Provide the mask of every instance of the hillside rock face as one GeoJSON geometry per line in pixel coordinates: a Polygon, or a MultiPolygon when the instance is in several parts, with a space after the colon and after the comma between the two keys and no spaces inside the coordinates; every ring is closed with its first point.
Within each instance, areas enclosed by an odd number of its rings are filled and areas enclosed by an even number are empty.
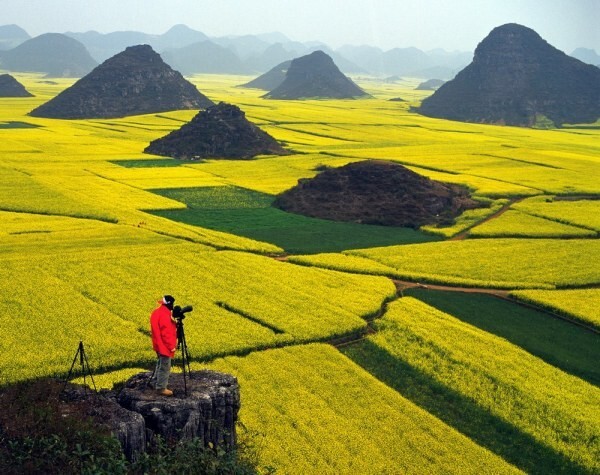
{"type": "Polygon", "coordinates": [[[200,93],[195,86],[188,81],[178,72],[171,69],[149,45],[140,45],[131,47],[107,60],[73,85],[49,101],[32,111],[30,115],[38,117],[73,119],[112,118],[176,110],[205,108],[213,104],[208,98],[200,93]]]}
{"type": "Polygon", "coordinates": [[[457,186],[437,182],[413,172],[401,165],[392,162],[373,160],[369,160],[349,164],[336,169],[327,169],[312,179],[300,180],[297,186],[279,195],[273,205],[288,212],[330,220],[415,228],[427,224],[442,224],[451,223],[453,219],[465,210],[478,207],[477,203],[471,200],[466,190],[457,186]]]}
{"type": "Polygon", "coordinates": [[[260,89],[270,91],[282,84],[286,77],[286,74],[291,64],[291,60],[283,62],[272,68],[272,69],[251,81],[238,87],[240,87],[260,89]]]}
{"type": "Polygon", "coordinates": [[[245,113],[236,106],[221,102],[217,105],[200,112],[189,122],[178,129],[159,139],[153,141],[143,152],[182,159],[215,158],[246,159],[259,155],[281,155],[290,154],[275,139],[245,118],[245,113]]]}
{"type": "Polygon", "coordinates": [[[292,60],[283,82],[277,87],[263,97],[271,99],[283,99],[324,98],[339,99],[360,97],[369,95],[341,72],[330,57],[319,50],[305,56],[292,60]]]}
{"type": "Polygon", "coordinates": [[[496,28],[478,45],[472,63],[464,69],[452,80],[444,84],[431,96],[424,100],[418,111],[424,115],[461,121],[526,126],[534,125],[541,114],[556,124],[595,122],[600,116],[600,69],[568,56],[550,45],[531,29],[517,24],[507,24],[496,28]]]}
{"type": "Polygon", "coordinates": [[[90,72],[97,64],[83,45],[78,41],[63,34],[47,33],[28,40],[13,49],[2,53],[0,60],[2,69],[23,72],[41,72],[46,73],[48,77],[81,77],[90,72]]]}
{"type": "Polygon", "coordinates": [[[8,74],[2,74],[0,77],[0,97],[32,97],[33,95],[26,90],[24,86],[20,83],[12,76],[8,74]]]}

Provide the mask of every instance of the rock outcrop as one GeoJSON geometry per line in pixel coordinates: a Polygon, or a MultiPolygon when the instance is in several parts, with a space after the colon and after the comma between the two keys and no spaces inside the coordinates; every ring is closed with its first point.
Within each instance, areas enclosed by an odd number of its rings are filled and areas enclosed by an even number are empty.
{"type": "Polygon", "coordinates": [[[290,154],[275,139],[245,118],[245,113],[236,106],[221,102],[217,105],[200,112],[187,124],[163,137],[151,142],[143,152],[182,159],[216,158],[247,159],[260,155],[281,155],[290,154]]]}
{"type": "Polygon", "coordinates": [[[287,72],[291,64],[291,60],[283,62],[272,68],[272,69],[251,81],[239,86],[240,87],[260,89],[270,91],[278,87],[285,80],[287,72]]]}
{"type": "Polygon", "coordinates": [[[33,95],[26,90],[24,86],[20,83],[12,76],[8,74],[2,74],[0,77],[0,97],[32,97],[33,95]]]}
{"type": "Polygon", "coordinates": [[[158,436],[171,441],[199,439],[204,447],[220,448],[226,451],[234,449],[236,445],[236,425],[240,403],[240,394],[237,379],[231,375],[208,370],[191,372],[185,385],[181,373],[173,373],[170,377],[170,385],[175,395],[171,397],[158,396],[155,391],[147,386],[151,373],[139,373],[128,380],[122,390],[117,394],[110,392],[97,394],[82,386],[69,384],[62,395],[64,416],[73,413],[90,417],[99,425],[108,429],[120,442],[126,457],[130,460],[134,460],[151,445],[154,437],[158,436]],[[185,391],[187,385],[187,396],[185,391]]]}
{"type": "Polygon", "coordinates": [[[460,121],[525,126],[535,125],[537,121],[548,119],[558,126],[567,123],[584,123],[595,122],[600,116],[600,69],[571,57],[551,46],[533,30],[517,24],[507,24],[496,28],[478,45],[472,63],[457,74],[454,79],[444,84],[417,109],[423,115],[460,121]]]}
{"type": "Polygon", "coordinates": [[[56,33],[46,33],[26,41],[11,50],[2,53],[1,60],[1,68],[9,71],[30,72],[39,72],[46,73],[48,77],[81,77],[88,73],[97,66],[97,62],[93,59],[82,43],[65,35],[56,33]]]}
{"type": "Polygon", "coordinates": [[[49,101],[30,112],[31,116],[68,119],[112,118],[185,109],[202,109],[214,104],[179,73],[166,64],[156,52],[148,45],[139,45],[131,47],[107,60],[73,85],[49,101]]]}
{"type": "Polygon", "coordinates": [[[457,186],[434,181],[409,170],[403,166],[393,162],[373,160],[349,163],[343,167],[327,169],[312,179],[301,179],[297,186],[279,195],[274,202],[274,206],[289,212],[330,220],[415,228],[427,224],[448,224],[464,210],[479,207],[478,203],[472,200],[465,189],[457,186]]]}
{"type": "Polygon", "coordinates": [[[118,403],[125,409],[141,415],[145,422],[146,429],[150,431],[150,437],[157,434],[167,439],[183,440],[188,439],[200,439],[205,447],[221,448],[225,450],[232,450],[236,444],[236,423],[240,406],[239,386],[236,378],[231,375],[208,370],[190,372],[187,382],[187,395],[186,397],[183,375],[179,373],[171,374],[169,387],[175,392],[173,397],[158,396],[146,386],[151,373],[141,373],[129,379],[117,397],[118,403]]]}
{"type": "Polygon", "coordinates": [[[292,60],[283,82],[277,87],[263,97],[271,99],[288,99],[324,98],[337,99],[352,98],[368,96],[368,94],[342,73],[330,57],[322,51],[318,50],[310,54],[292,60]]]}

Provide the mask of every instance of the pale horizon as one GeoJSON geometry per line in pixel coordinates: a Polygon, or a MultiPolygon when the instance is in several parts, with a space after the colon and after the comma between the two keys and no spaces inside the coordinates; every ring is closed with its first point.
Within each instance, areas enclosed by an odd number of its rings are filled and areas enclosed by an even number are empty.
{"type": "Polygon", "coordinates": [[[479,42],[494,28],[506,23],[518,23],[533,29],[550,44],[568,53],[577,48],[589,48],[600,52],[600,35],[597,24],[600,13],[600,0],[481,0],[457,0],[452,2],[439,0],[356,0],[351,2],[338,0],[304,0],[300,1],[254,0],[242,2],[227,0],[216,2],[200,0],[113,0],[93,1],[71,0],[0,0],[1,24],[16,24],[33,36],[49,32],[58,33],[96,31],[103,33],[118,31],[136,31],[160,35],[179,23],[212,37],[266,34],[276,32],[281,33],[293,41],[308,42],[322,42],[335,49],[345,45],[369,45],[384,49],[414,47],[424,50],[441,48],[447,51],[473,51],[479,42]]]}

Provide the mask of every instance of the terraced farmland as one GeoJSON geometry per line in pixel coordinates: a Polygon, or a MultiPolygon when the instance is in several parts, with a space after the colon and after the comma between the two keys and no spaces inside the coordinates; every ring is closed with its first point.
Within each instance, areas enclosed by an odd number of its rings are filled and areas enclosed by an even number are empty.
{"type": "Polygon", "coordinates": [[[598,473],[600,422],[598,378],[595,362],[598,347],[600,266],[598,207],[600,192],[600,127],[543,130],[452,122],[424,117],[408,110],[429,93],[415,90],[413,79],[389,85],[366,77],[356,81],[374,97],[360,100],[273,101],[260,98],[260,91],[236,88],[250,78],[210,75],[192,78],[209,99],[237,104],[249,118],[294,152],[290,156],[235,160],[178,161],[141,153],[148,143],[191,119],[196,111],[177,111],[109,120],[57,120],[28,117],[28,112],[72,83],[63,78],[50,85],[34,74],[17,77],[36,97],[0,100],[0,351],[11,356],[0,361],[0,386],[40,376],[66,376],[79,340],[83,339],[98,382],[105,388],[155,364],[148,334],[148,317],[161,295],[171,292],[179,303],[195,306],[185,325],[194,368],[211,367],[236,374],[242,386],[241,422],[263,442],[259,454],[261,471],[274,467],[281,473],[589,473],[598,473]],[[450,226],[407,229],[323,221],[285,213],[270,206],[275,195],[327,168],[373,157],[397,161],[430,178],[465,185],[486,207],[467,211],[450,226]],[[439,284],[454,297],[440,297],[428,286],[439,284]],[[389,102],[399,96],[410,102],[389,102]]]}

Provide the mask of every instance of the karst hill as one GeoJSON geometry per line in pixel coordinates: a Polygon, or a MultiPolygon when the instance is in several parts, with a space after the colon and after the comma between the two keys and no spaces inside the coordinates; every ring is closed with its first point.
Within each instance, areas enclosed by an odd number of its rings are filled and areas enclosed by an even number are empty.
{"type": "Polygon", "coordinates": [[[8,74],[0,74],[0,97],[32,97],[33,95],[27,91],[25,87],[20,83],[12,76],[8,74]]]}
{"type": "Polygon", "coordinates": [[[240,159],[249,159],[259,155],[285,155],[290,153],[281,146],[274,138],[246,119],[244,112],[237,106],[221,102],[200,112],[189,122],[178,129],[159,139],[153,141],[143,152],[181,159],[217,158],[240,159]]]}
{"type": "Polygon", "coordinates": [[[97,66],[97,62],[92,58],[82,43],[63,34],[51,33],[46,33],[26,41],[11,50],[3,52],[0,57],[0,68],[11,71],[26,72],[38,72],[45,73],[49,77],[81,77],[88,73],[97,66]]]}
{"type": "Polygon", "coordinates": [[[271,91],[279,86],[285,80],[287,72],[291,64],[291,60],[287,60],[277,65],[265,73],[250,81],[238,87],[261,89],[267,91],[271,91]]]}
{"type": "Polygon", "coordinates": [[[464,69],[452,80],[444,84],[431,96],[424,100],[418,111],[427,116],[461,121],[524,126],[533,126],[541,119],[549,119],[557,126],[567,123],[584,123],[595,122],[600,116],[600,69],[582,62],[563,53],[546,42],[532,29],[516,24],[507,24],[496,28],[478,45],[472,63],[464,69]]]}
{"type": "Polygon", "coordinates": [[[377,160],[368,160],[351,163],[339,168],[327,169],[312,179],[301,179],[297,186],[279,195],[273,205],[285,211],[307,216],[337,221],[416,228],[423,225],[449,223],[464,210],[479,207],[477,203],[470,198],[466,189],[456,186],[435,181],[416,173],[397,163],[377,160]]]}
{"type": "Polygon", "coordinates": [[[199,92],[195,86],[164,62],[160,56],[149,45],[139,45],[127,48],[122,52],[107,60],[73,85],[46,103],[33,110],[30,115],[40,117],[71,119],[112,118],[184,109],[199,109],[211,106],[213,102],[199,92]]]}
{"type": "Polygon", "coordinates": [[[318,50],[310,54],[292,60],[283,82],[263,97],[271,99],[288,99],[322,98],[341,99],[368,96],[368,94],[359,87],[350,79],[343,74],[328,55],[322,51],[318,50]]]}

